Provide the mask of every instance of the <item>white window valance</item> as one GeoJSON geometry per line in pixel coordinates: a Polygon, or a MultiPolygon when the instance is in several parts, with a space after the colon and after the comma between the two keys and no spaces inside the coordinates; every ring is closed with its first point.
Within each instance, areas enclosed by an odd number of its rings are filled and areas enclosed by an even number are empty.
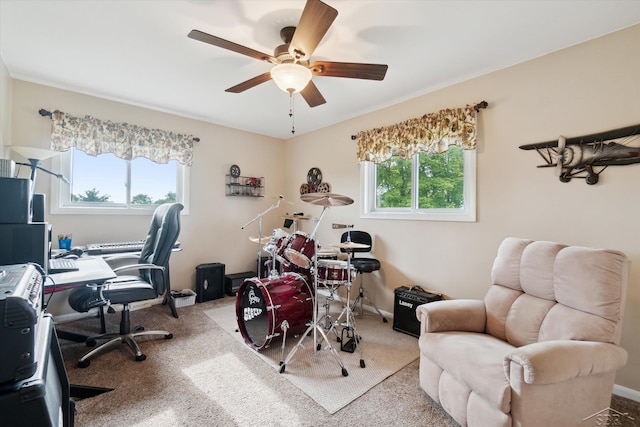
{"type": "Polygon", "coordinates": [[[103,121],[87,115],[83,118],[77,117],[55,110],[51,115],[52,120],[51,149],[55,151],[65,151],[73,147],[93,156],[105,153],[111,153],[120,158],[130,160],[141,157],[163,164],[175,160],[184,165],[191,166],[193,159],[193,136],[175,133],[157,129],[151,129],[126,123],[117,123],[109,121],[103,121]]]}

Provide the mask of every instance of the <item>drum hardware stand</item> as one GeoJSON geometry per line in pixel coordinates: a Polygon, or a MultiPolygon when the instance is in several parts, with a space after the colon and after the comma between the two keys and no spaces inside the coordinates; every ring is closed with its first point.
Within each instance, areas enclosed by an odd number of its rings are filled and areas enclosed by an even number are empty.
{"type": "Polygon", "coordinates": [[[317,256],[318,244],[315,238],[318,227],[328,207],[323,205],[323,210],[319,218],[311,237],[314,241],[314,253],[312,261],[314,287],[313,306],[313,318],[306,331],[301,336],[297,344],[291,350],[281,365],[279,373],[284,373],[287,364],[294,356],[299,347],[303,346],[303,341],[313,330],[313,336],[314,352],[321,350],[321,343],[318,342],[317,336],[318,332],[327,343],[326,349],[329,349],[342,369],[341,370],[343,376],[348,376],[348,372],[339,355],[328,339],[322,327],[318,321],[318,298],[317,291],[318,287],[317,276],[317,268],[313,267],[317,264],[317,256]]]}
{"type": "Polygon", "coordinates": [[[346,285],[347,291],[347,299],[346,304],[343,310],[331,327],[341,344],[341,351],[353,353],[357,347],[360,357],[360,364],[361,368],[365,368],[366,366],[363,356],[362,350],[360,346],[361,337],[357,333],[354,316],[351,303],[351,289],[353,282],[351,275],[351,256],[352,250],[347,248],[348,281],[346,285]],[[337,325],[342,325],[343,328],[339,336],[336,329],[337,325]],[[345,319],[345,323],[341,324],[340,321],[344,315],[345,319]]]}
{"type": "Polygon", "coordinates": [[[329,291],[329,295],[325,299],[325,303],[322,305],[325,309],[325,314],[321,317],[320,321],[324,321],[324,329],[330,330],[334,322],[332,316],[330,315],[330,311],[331,301],[335,301],[334,294],[335,290],[332,286],[329,291]]]}
{"type": "MultiPolygon", "coordinates": [[[[257,277],[261,279],[262,259],[262,241],[262,220],[264,215],[274,209],[279,208],[281,202],[284,198],[281,194],[275,203],[270,207],[266,210],[262,212],[241,227],[241,229],[245,229],[249,225],[258,220],[258,260],[257,277]]],[[[272,265],[272,272],[274,268],[272,265]]]]}
{"type": "Polygon", "coordinates": [[[280,327],[283,332],[283,335],[281,347],[281,359],[279,363],[281,366],[284,365],[285,355],[285,344],[287,333],[288,327],[289,329],[289,324],[287,320],[284,320],[281,325],[280,327]]]}
{"type": "Polygon", "coordinates": [[[364,274],[360,273],[360,280],[358,293],[357,297],[352,305],[352,310],[355,311],[359,302],[360,308],[360,317],[364,316],[364,307],[363,303],[366,298],[369,304],[382,318],[384,323],[387,323],[387,319],[373,302],[366,297],[365,292],[363,285],[363,275],[364,274]]]}

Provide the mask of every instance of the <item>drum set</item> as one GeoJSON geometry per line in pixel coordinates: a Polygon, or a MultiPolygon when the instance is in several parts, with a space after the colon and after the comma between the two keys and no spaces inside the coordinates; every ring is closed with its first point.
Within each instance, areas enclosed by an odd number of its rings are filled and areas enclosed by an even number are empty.
{"type": "MultiPolygon", "coordinates": [[[[358,334],[351,305],[351,287],[356,275],[351,259],[353,249],[367,246],[348,240],[331,246],[346,252],[347,260],[337,260],[337,250],[320,249],[315,236],[327,208],[352,204],[354,199],[334,193],[307,193],[300,197],[304,201],[324,208],[311,235],[297,230],[297,221],[309,219],[295,216],[286,218],[294,220],[294,231],[291,235],[278,228],[269,237],[255,236],[249,238],[259,244],[259,255],[263,250],[269,254],[269,274],[263,278],[260,270],[262,263],[259,258],[258,277],[245,280],[238,289],[236,301],[236,316],[239,330],[248,346],[258,351],[269,346],[275,338],[280,338],[282,353],[279,372],[284,373],[287,364],[294,356],[306,337],[312,335],[314,351],[320,351],[324,342],[339,365],[343,376],[348,376],[348,372],[338,353],[327,337],[328,332],[334,334],[342,350],[353,353],[357,350],[360,356],[360,367],[366,367],[360,344],[361,338],[358,334]],[[333,319],[330,314],[330,305],[339,286],[346,286],[346,304],[337,318],[333,319]],[[318,303],[318,289],[329,291],[324,306],[326,312],[320,317],[318,303]],[[301,338],[285,357],[285,339],[293,335],[301,338]]],[[[265,213],[279,206],[279,201],[248,223],[243,228],[255,220],[261,220],[265,213]]]]}

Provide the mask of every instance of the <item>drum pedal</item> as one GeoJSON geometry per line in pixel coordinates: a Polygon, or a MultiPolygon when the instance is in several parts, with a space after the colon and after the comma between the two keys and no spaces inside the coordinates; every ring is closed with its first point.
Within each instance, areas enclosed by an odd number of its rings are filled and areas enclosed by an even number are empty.
{"type": "Polygon", "coordinates": [[[354,328],[350,327],[343,327],[341,334],[340,343],[341,343],[340,347],[341,351],[352,353],[354,353],[356,349],[360,339],[360,337],[357,337],[354,333],[354,328]]]}

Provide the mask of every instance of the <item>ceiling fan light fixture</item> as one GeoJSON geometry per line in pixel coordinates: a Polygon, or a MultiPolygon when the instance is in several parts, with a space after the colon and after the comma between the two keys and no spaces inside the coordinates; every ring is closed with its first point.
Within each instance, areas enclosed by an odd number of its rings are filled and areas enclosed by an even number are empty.
{"type": "Polygon", "coordinates": [[[283,63],[273,67],[271,71],[271,77],[279,88],[284,91],[290,93],[299,92],[304,89],[311,79],[312,77],[312,72],[305,66],[295,63],[283,63]]]}

